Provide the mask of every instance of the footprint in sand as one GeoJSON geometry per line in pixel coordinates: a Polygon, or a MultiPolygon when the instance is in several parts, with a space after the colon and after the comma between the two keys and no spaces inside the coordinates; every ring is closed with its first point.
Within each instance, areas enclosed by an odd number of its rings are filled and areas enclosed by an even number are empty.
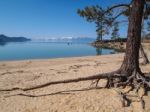
{"type": "Polygon", "coordinates": [[[57,71],[58,74],[67,73],[69,72],[63,71],[57,71]]]}
{"type": "Polygon", "coordinates": [[[27,71],[20,70],[11,72],[8,71],[0,74],[0,76],[12,74],[17,73],[30,73],[27,71]]]}
{"type": "Polygon", "coordinates": [[[18,71],[15,72],[17,73],[22,73],[26,72],[22,70],[18,70],[18,71]]]}
{"type": "Polygon", "coordinates": [[[78,69],[82,67],[90,66],[90,64],[85,64],[83,65],[74,65],[69,67],[69,71],[71,69],[78,69]]]}
{"type": "Polygon", "coordinates": [[[27,62],[23,65],[20,67],[25,67],[30,66],[28,65],[32,63],[32,61],[29,61],[27,62]]]}
{"type": "Polygon", "coordinates": [[[101,65],[101,62],[95,61],[95,65],[93,66],[97,66],[101,65]]]}
{"type": "Polygon", "coordinates": [[[1,73],[0,76],[2,76],[8,74],[12,74],[12,72],[3,72],[5,73],[1,73]]]}
{"type": "Polygon", "coordinates": [[[88,61],[92,61],[94,60],[86,59],[78,59],[79,62],[84,62],[88,61]]]}
{"type": "Polygon", "coordinates": [[[72,71],[77,72],[79,71],[76,69],[72,71]]]}
{"type": "Polygon", "coordinates": [[[1,66],[6,66],[6,64],[2,64],[1,66]]]}
{"type": "Polygon", "coordinates": [[[56,70],[54,69],[48,69],[51,70],[56,70]]]}

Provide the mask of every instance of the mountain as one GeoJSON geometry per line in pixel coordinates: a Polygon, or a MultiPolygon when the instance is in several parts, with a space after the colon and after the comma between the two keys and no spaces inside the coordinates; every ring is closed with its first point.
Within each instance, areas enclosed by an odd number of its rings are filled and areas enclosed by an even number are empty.
{"type": "Polygon", "coordinates": [[[4,43],[5,42],[22,42],[29,41],[32,40],[24,37],[9,37],[2,34],[0,36],[0,42],[4,43]]]}
{"type": "Polygon", "coordinates": [[[50,42],[66,42],[79,43],[89,43],[95,41],[95,39],[94,38],[86,37],[62,37],[60,38],[51,38],[47,40],[50,42]]]}

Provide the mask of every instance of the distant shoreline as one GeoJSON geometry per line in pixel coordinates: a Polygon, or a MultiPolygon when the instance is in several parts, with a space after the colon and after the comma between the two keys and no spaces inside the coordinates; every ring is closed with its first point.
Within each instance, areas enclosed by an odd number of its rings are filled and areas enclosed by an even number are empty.
{"type": "Polygon", "coordinates": [[[22,42],[31,41],[31,39],[24,37],[9,37],[5,35],[1,34],[0,37],[0,43],[14,42],[22,42]]]}
{"type": "MultiPolygon", "coordinates": [[[[126,47],[126,43],[127,39],[125,38],[120,39],[122,38],[114,40],[112,40],[97,41],[95,41],[89,44],[92,45],[94,47],[98,48],[102,48],[113,49],[119,52],[125,52],[126,47]]],[[[150,38],[145,38],[143,39],[142,40],[142,44],[150,43],[150,38]]]]}

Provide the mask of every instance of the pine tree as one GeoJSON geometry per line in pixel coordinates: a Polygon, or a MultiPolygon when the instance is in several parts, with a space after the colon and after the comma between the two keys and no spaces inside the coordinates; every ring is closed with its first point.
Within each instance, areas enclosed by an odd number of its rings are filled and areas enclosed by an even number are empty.
{"type": "Polygon", "coordinates": [[[97,39],[96,39],[97,41],[101,41],[103,40],[103,36],[107,34],[109,34],[108,29],[111,25],[110,18],[111,20],[111,14],[109,11],[107,14],[103,14],[105,13],[105,10],[101,7],[97,5],[98,6],[86,7],[82,10],[78,9],[77,13],[82,17],[84,18],[89,22],[93,22],[97,25],[96,26],[97,39]]]}
{"type": "Polygon", "coordinates": [[[117,22],[115,22],[113,26],[112,32],[111,36],[112,35],[111,39],[114,40],[118,38],[119,38],[119,32],[118,34],[119,28],[119,23],[117,22]]]}

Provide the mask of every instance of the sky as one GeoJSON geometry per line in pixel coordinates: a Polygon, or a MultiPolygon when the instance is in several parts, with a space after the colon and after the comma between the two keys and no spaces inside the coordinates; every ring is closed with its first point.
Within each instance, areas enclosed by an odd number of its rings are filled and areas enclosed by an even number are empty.
{"type": "MultiPolygon", "coordinates": [[[[96,37],[95,27],[95,23],[90,23],[86,21],[77,14],[77,9],[82,9],[87,6],[95,5],[99,4],[99,5],[104,7],[111,6],[114,4],[127,2],[130,0],[0,0],[0,34],[4,34],[8,36],[22,36],[34,39],[39,38],[68,37],[96,37]]],[[[121,37],[126,35],[126,28],[128,27],[122,26],[120,32],[121,37]]]]}

